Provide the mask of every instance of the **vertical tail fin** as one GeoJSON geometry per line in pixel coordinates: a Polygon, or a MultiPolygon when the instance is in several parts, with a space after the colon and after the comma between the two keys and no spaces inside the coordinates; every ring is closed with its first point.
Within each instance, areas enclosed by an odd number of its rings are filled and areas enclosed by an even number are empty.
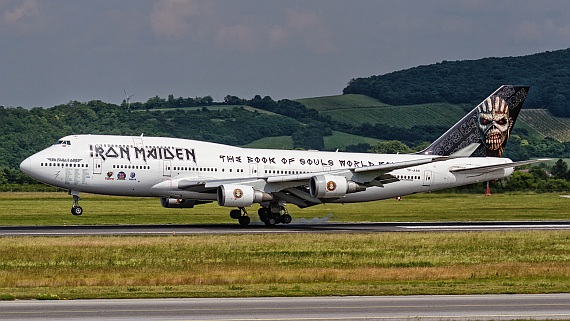
{"type": "Polygon", "coordinates": [[[479,143],[480,145],[473,154],[473,156],[486,156],[501,157],[512,129],[514,125],[524,101],[528,93],[529,86],[516,86],[504,85],[499,88],[453,126],[427,148],[417,154],[438,155],[447,156],[473,143],[479,143]]]}

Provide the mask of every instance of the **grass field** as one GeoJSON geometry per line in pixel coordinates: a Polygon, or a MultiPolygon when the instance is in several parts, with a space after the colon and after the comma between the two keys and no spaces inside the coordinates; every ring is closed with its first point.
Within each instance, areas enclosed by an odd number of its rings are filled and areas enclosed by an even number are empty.
{"type": "MultiPolygon", "coordinates": [[[[295,220],[329,217],[331,221],[344,222],[444,221],[548,220],[570,220],[570,199],[562,197],[558,194],[494,194],[489,197],[483,196],[483,189],[481,194],[444,194],[438,193],[420,194],[404,197],[401,202],[391,199],[367,203],[347,204],[327,204],[301,209],[289,204],[288,209],[295,220]]],[[[74,225],[97,224],[183,224],[206,223],[237,223],[228,217],[230,208],[220,207],[215,203],[200,205],[190,209],[174,209],[162,208],[158,198],[120,197],[83,194],[81,204],[85,213],[79,217],[70,215],[71,197],[65,193],[0,193],[0,226],[13,225],[74,225]]],[[[258,220],[257,205],[248,208],[253,222],[258,220]]]]}
{"type": "MultiPolygon", "coordinates": [[[[6,237],[0,239],[0,299],[37,299],[272,296],[349,295],[469,294],[502,293],[545,293],[570,291],[570,231],[506,231],[502,232],[374,233],[326,234],[297,233],[273,234],[171,236],[6,237]]],[[[318,206],[302,210],[290,205],[290,211],[297,220],[328,217],[332,221],[425,221],[568,220],[570,216],[570,199],[554,194],[495,194],[489,197],[470,194],[441,194],[433,193],[405,197],[402,201],[390,200],[357,204],[318,206]]],[[[71,198],[63,193],[0,193],[0,225],[157,224],[236,223],[228,217],[228,209],[209,204],[191,209],[164,209],[156,199],[99,196],[85,194],[82,203],[86,213],[80,217],[70,215],[71,198]]],[[[255,219],[257,206],[249,209],[255,219]]]]}
{"type": "Polygon", "coordinates": [[[277,296],[338,295],[480,294],[487,293],[545,293],[570,291],[570,234],[566,231],[534,231],[528,232],[450,233],[306,234],[170,236],[166,237],[112,237],[0,238],[0,299],[63,299],[86,298],[277,296]]]}

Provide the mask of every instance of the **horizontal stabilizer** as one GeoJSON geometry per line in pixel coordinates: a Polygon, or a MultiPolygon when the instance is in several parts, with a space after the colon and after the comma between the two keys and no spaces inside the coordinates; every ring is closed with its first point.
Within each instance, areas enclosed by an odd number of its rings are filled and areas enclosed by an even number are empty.
{"type": "Polygon", "coordinates": [[[490,172],[496,170],[508,168],[513,168],[519,166],[527,165],[542,162],[548,161],[551,159],[534,159],[536,160],[531,160],[515,162],[511,162],[500,164],[489,165],[473,167],[461,168],[453,168],[448,171],[455,173],[469,174],[478,173],[485,173],[490,172]]]}

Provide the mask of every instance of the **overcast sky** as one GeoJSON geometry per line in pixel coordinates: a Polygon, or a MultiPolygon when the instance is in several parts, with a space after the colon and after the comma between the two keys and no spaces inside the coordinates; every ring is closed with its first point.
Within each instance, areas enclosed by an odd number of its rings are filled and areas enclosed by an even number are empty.
{"type": "Polygon", "coordinates": [[[218,101],[228,94],[250,99],[257,94],[277,99],[339,95],[350,79],[375,75],[448,60],[477,59],[487,57],[518,56],[570,47],[570,1],[460,1],[412,1],[366,0],[344,1],[321,0],[281,1],[257,0],[244,1],[142,0],[0,0],[0,105],[31,107],[35,106],[50,107],[73,100],[86,101],[98,99],[119,105],[127,92],[134,101],[144,101],[156,95],[166,98],[170,94],[179,97],[211,96],[218,101]]]}

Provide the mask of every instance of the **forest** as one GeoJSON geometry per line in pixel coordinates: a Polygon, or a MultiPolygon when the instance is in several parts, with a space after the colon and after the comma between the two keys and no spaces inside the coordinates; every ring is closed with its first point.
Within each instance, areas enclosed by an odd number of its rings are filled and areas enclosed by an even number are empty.
{"type": "Polygon", "coordinates": [[[404,105],[437,102],[445,102],[454,104],[465,103],[476,104],[501,85],[507,84],[520,85],[530,85],[531,89],[524,106],[528,108],[546,108],[554,115],[562,117],[570,117],[570,49],[566,49],[518,57],[488,58],[476,60],[454,61],[444,61],[436,64],[420,66],[383,75],[352,79],[343,91],[344,94],[362,94],[376,98],[382,102],[394,105],[404,105]]]}

